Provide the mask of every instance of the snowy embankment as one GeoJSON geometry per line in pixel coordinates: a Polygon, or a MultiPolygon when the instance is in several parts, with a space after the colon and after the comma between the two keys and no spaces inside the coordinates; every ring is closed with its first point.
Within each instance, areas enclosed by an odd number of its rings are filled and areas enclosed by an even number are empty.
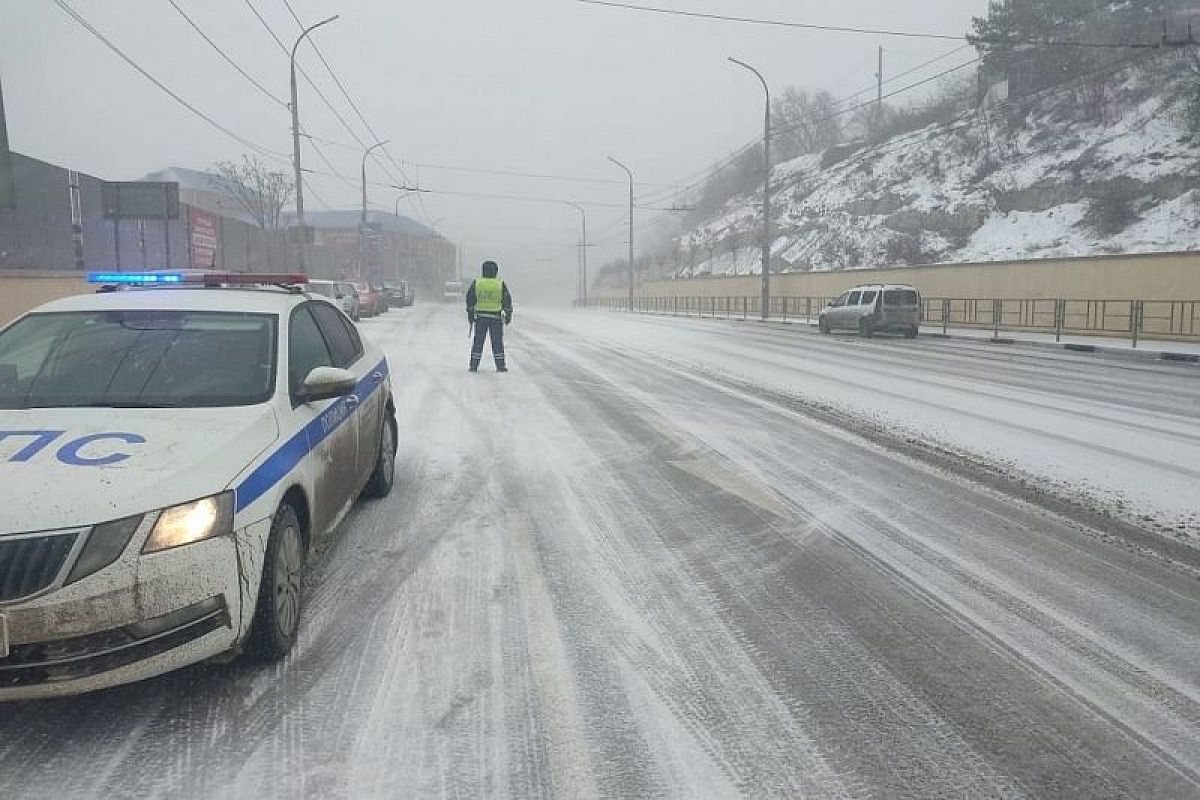
{"type": "MultiPolygon", "coordinates": [[[[796,397],[857,420],[863,429],[885,432],[896,444],[944,451],[958,458],[981,462],[1035,492],[1057,497],[1194,546],[1200,546],[1200,371],[1193,366],[1143,363],[1066,353],[1031,351],[1015,354],[985,343],[825,337],[721,322],[610,315],[539,312],[538,318],[605,346],[695,374],[734,379],[745,385],[796,397]]],[[[709,436],[736,436],[737,431],[708,431],[709,436]]]]}
{"type": "MultiPolygon", "coordinates": [[[[788,272],[1200,249],[1200,139],[1188,131],[1186,109],[1196,76],[1182,58],[1162,57],[1111,76],[1104,107],[1089,107],[1068,87],[898,136],[873,146],[849,145],[777,165],[774,174],[777,235],[773,248],[776,268],[788,272]]],[[[761,194],[731,199],[723,211],[680,238],[680,276],[755,274],[759,268],[757,244],[761,221],[761,194]]]]}

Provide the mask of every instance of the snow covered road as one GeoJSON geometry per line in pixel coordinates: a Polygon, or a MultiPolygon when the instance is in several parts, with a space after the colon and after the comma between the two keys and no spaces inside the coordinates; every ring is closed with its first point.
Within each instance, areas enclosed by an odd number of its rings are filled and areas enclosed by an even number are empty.
{"type": "Polygon", "coordinates": [[[141,684],[77,699],[0,707],[0,797],[502,797],[1056,797],[1194,797],[1200,794],[1200,579],[1120,539],[856,434],[807,401],[834,404],[920,432],[936,406],[948,441],[973,437],[1032,473],[1125,493],[1163,525],[1196,512],[1200,439],[1196,370],[1056,354],[1004,351],[982,344],[832,339],[721,323],[522,312],[511,332],[512,373],[466,374],[466,323],[458,308],[418,306],[363,326],[387,351],[395,372],[403,445],[398,491],[385,501],[360,504],[315,564],[297,651],[275,670],[246,665],[192,669],[141,684]],[[1003,447],[1007,440],[1034,453],[1023,462],[1003,447]],[[1190,499],[1164,506],[1173,491],[1190,491],[1190,499]],[[1039,450],[1029,442],[1044,433],[1055,438],[1039,450]]]}

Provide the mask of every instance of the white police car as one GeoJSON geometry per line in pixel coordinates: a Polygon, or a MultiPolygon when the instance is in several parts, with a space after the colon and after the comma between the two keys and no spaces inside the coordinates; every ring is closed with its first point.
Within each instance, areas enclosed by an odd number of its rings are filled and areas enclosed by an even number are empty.
{"type": "Polygon", "coordinates": [[[305,276],[182,273],[92,274],[92,282],[131,286],[47,303],[0,331],[0,701],[85,692],[148,677],[212,657],[246,651],[268,659],[282,657],[293,645],[301,611],[301,579],[308,551],[333,529],[360,495],[384,496],[392,489],[397,433],[387,362],[334,304],[296,288],[305,276]]]}

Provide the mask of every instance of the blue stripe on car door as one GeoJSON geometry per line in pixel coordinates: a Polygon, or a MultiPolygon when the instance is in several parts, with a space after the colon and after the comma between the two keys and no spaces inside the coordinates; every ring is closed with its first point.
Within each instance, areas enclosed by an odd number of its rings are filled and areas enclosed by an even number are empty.
{"type": "Polygon", "coordinates": [[[381,385],[388,374],[388,366],[385,358],[357,384],[353,392],[360,397],[360,404],[329,426],[323,425],[323,420],[337,416],[338,409],[345,408],[346,403],[344,399],[332,405],[274,452],[236,487],[236,510],[240,512],[262,496],[293,470],[297,465],[323,441],[349,419],[381,385]],[[381,373],[381,377],[376,380],[375,373],[381,373]]]}

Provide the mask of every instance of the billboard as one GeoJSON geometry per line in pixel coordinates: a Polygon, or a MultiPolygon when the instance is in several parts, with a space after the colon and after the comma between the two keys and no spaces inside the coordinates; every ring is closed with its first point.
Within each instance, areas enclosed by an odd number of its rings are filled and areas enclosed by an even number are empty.
{"type": "Polygon", "coordinates": [[[117,220],[138,219],[179,219],[180,213],[179,184],[172,182],[104,182],[101,184],[103,213],[104,218],[117,220]]]}
{"type": "Polygon", "coordinates": [[[220,221],[218,215],[189,206],[189,263],[194,268],[211,268],[217,266],[217,254],[219,249],[220,221]]]}

